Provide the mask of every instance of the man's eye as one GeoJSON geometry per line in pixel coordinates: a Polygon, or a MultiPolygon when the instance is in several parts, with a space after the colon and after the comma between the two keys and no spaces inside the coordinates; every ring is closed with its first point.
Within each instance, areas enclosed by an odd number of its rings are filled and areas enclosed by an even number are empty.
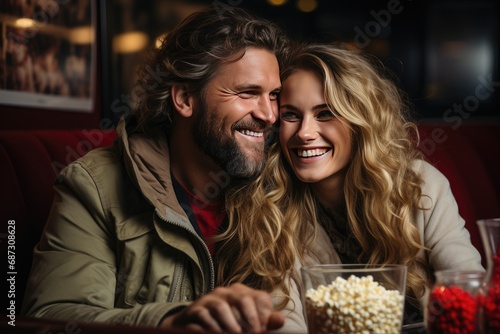
{"type": "Polygon", "coordinates": [[[273,101],[277,100],[279,96],[279,93],[277,92],[274,92],[270,93],[270,100],[273,101]]]}
{"type": "Polygon", "coordinates": [[[317,119],[322,120],[329,120],[334,119],[336,118],[332,111],[328,110],[322,110],[324,111],[320,111],[316,116],[317,119]]]}
{"type": "Polygon", "coordinates": [[[298,120],[298,116],[295,113],[291,112],[284,112],[280,114],[280,118],[285,121],[293,121],[298,120]]]}
{"type": "Polygon", "coordinates": [[[246,92],[242,92],[238,93],[238,96],[244,99],[246,99],[251,98],[255,96],[255,92],[251,91],[244,91],[246,92]]]}

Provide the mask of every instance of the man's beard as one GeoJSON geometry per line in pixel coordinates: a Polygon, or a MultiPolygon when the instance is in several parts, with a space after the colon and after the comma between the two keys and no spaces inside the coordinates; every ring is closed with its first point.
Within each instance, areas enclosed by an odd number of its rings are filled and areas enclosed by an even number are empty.
{"type": "Polygon", "coordinates": [[[201,101],[202,108],[197,118],[192,127],[194,139],[204,153],[210,157],[227,172],[230,176],[240,178],[250,178],[258,176],[261,172],[265,164],[267,157],[267,153],[274,136],[274,127],[254,120],[250,125],[248,122],[240,121],[232,125],[231,130],[231,134],[229,137],[224,129],[222,120],[216,119],[215,112],[207,110],[205,101],[201,101]],[[264,145],[254,149],[260,151],[259,154],[248,156],[239,146],[234,136],[235,130],[245,128],[259,128],[264,129],[264,145]]]}

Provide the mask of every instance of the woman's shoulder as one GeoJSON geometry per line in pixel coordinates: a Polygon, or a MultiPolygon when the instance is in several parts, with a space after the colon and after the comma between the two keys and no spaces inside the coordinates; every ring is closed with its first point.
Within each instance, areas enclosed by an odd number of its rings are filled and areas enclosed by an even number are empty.
{"type": "Polygon", "coordinates": [[[438,183],[449,184],[448,180],[444,174],[438,169],[427,161],[420,159],[415,159],[412,163],[412,167],[413,171],[419,175],[425,184],[434,184],[438,183]]]}
{"type": "Polygon", "coordinates": [[[450,183],[446,176],[437,168],[425,160],[415,160],[413,163],[413,170],[420,176],[421,180],[420,186],[421,188],[421,196],[420,203],[422,207],[429,208],[435,207],[439,201],[439,203],[448,203],[454,202],[453,195],[451,190],[450,183]]]}

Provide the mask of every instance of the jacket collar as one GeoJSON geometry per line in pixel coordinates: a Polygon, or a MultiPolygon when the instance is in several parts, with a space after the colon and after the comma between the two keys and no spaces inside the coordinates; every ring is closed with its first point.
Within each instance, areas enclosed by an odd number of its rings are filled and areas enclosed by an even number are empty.
{"type": "Polygon", "coordinates": [[[170,159],[167,138],[163,136],[156,138],[150,138],[143,133],[131,131],[127,125],[127,119],[122,119],[117,126],[117,141],[120,148],[124,166],[129,177],[150,204],[154,206],[157,214],[165,221],[171,221],[174,216],[176,221],[192,230],[192,227],[184,211],[177,200],[172,183],[170,168],[170,159]]]}

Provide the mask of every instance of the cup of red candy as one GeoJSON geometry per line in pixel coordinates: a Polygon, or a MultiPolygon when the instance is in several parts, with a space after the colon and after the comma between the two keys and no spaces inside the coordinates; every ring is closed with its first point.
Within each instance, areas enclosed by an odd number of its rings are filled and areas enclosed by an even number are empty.
{"type": "Polygon", "coordinates": [[[430,293],[428,301],[426,319],[427,333],[438,334],[442,333],[451,334],[472,334],[477,332],[477,318],[478,296],[484,277],[484,273],[477,271],[453,270],[444,270],[435,272],[436,279],[435,283],[430,293]]]}

